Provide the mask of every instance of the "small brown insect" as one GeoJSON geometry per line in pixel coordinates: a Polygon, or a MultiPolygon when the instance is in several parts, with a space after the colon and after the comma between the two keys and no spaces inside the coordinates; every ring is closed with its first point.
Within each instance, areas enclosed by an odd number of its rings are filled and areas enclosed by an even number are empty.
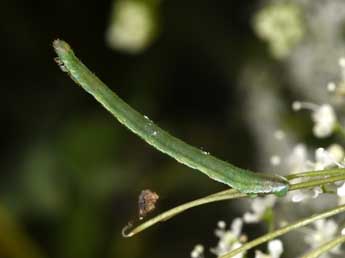
{"type": "Polygon", "coordinates": [[[144,190],[143,189],[139,196],[138,201],[139,215],[139,219],[143,219],[148,213],[155,209],[155,205],[159,197],[157,193],[147,189],[144,190]]]}

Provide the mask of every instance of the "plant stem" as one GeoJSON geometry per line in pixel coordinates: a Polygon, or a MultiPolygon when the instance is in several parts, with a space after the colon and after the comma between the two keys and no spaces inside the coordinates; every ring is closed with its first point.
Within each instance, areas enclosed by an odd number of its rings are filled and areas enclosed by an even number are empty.
{"type": "Polygon", "coordinates": [[[345,211],[345,205],[343,205],[319,214],[306,218],[294,223],[288,225],[272,232],[264,235],[255,239],[255,240],[251,241],[236,249],[230,252],[225,255],[220,257],[221,258],[230,258],[247,251],[252,248],[264,243],[275,238],[294,230],[309,224],[320,219],[326,218],[341,213],[345,211]]]}
{"type": "MultiPolygon", "coordinates": [[[[178,206],[162,213],[146,221],[133,229],[131,224],[125,227],[122,233],[124,237],[131,237],[158,223],[159,222],[165,221],[185,211],[194,207],[213,202],[238,198],[242,198],[248,195],[241,193],[236,190],[232,189],[228,189],[207,196],[178,206]],[[125,232],[129,230],[129,232],[125,232]]],[[[290,191],[309,188],[321,185],[335,182],[341,180],[345,180],[345,175],[341,176],[332,177],[305,182],[294,184],[290,186],[290,191]]]]}
{"type": "Polygon", "coordinates": [[[241,193],[233,189],[229,190],[223,191],[218,193],[207,196],[178,206],[174,208],[162,213],[155,217],[141,224],[133,229],[129,233],[125,232],[130,229],[131,225],[128,226],[123,229],[122,233],[124,237],[131,237],[140,232],[146,229],[159,222],[168,220],[169,219],[182,212],[194,207],[213,202],[238,198],[242,198],[248,195],[241,193]]]}
{"type": "Polygon", "coordinates": [[[291,174],[286,176],[287,179],[289,180],[297,178],[314,177],[322,177],[338,175],[344,174],[345,176],[345,169],[343,168],[336,168],[334,169],[330,169],[315,171],[310,171],[298,173],[291,174]]]}
{"type": "Polygon", "coordinates": [[[308,181],[295,184],[291,185],[289,191],[291,191],[301,189],[305,189],[317,186],[321,186],[326,184],[333,183],[339,181],[345,180],[345,175],[340,175],[342,176],[335,176],[308,181]]]}
{"type": "Polygon", "coordinates": [[[302,258],[316,258],[329,251],[338,245],[344,243],[345,241],[345,236],[340,236],[328,242],[313,250],[301,257],[302,258]]]}

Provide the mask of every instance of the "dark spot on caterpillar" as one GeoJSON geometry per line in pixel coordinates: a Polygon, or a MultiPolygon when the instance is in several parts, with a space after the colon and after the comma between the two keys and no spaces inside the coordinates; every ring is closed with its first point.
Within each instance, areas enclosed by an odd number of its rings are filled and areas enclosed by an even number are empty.
{"type": "Polygon", "coordinates": [[[158,194],[148,189],[146,189],[141,192],[138,199],[139,218],[139,219],[143,219],[148,213],[155,209],[155,205],[157,201],[159,198],[158,194]]]}

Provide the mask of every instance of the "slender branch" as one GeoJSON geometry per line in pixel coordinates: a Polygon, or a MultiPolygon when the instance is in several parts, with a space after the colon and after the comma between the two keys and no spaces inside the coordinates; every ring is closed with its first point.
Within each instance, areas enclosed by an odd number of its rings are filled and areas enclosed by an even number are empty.
{"type": "MultiPolygon", "coordinates": [[[[122,232],[124,237],[131,237],[160,222],[165,221],[181,213],[194,207],[213,202],[238,198],[242,198],[248,195],[241,193],[236,190],[232,189],[228,189],[223,191],[186,203],[178,206],[162,213],[153,218],[148,220],[143,223],[132,229],[132,225],[130,224],[125,227],[122,232]]],[[[290,191],[309,188],[342,180],[345,180],[345,175],[341,176],[332,177],[321,179],[305,182],[294,184],[290,186],[290,191]]]]}
{"type": "Polygon", "coordinates": [[[340,175],[342,176],[335,176],[324,178],[303,182],[291,185],[289,191],[293,191],[294,190],[311,188],[317,186],[321,186],[326,184],[333,183],[339,181],[345,180],[345,175],[340,175]]]}
{"type": "Polygon", "coordinates": [[[322,177],[338,175],[345,174],[345,169],[343,168],[337,168],[333,169],[329,169],[316,171],[310,171],[298,173],[291,174],[286,176],[287,179],[289,180],[297,178],[317,177],[322,177]]]}
{"type": "Polygon", "coordinates": [[[140,232],[146,229],[159,222],[168,220],[178,214],[191,208],[202,205],[208,203],[237,198],[242,198],[248,195],[241,193],[233,189],[228,190],[213,194],[206,197],[195,200],[181,205],[162,213],[155,217],[141,224],[133,229],[127,233],[126,231],[130,230],[131,226],[130,224],[123,229],[122,233],[124,237],[131,237],[140,232]]]}
{"type": "Polygon", "coordinates": [[[331,250],[338,245],[344,243],[345,241],[345,236],[340,236],[336,238],[329,241],[315,249],[309,252],[300,258],[316,258],[327,252],[331,250]]]}
{"type": "Polygon", "coordinates": [[[299,228],[321,219],[336,215],[345,211],[345,205],[343,205],[319,214],[306,218],[294,223],[288,225],[272,232],[264,235],[255,239],[255,240],[249,242],[225,255],[220,257],[221,258],[229,258],[234,257],[239,254],[247,251],[252,248],[264,243],[275,238],[287,233],[291,231],[299,228]]]}

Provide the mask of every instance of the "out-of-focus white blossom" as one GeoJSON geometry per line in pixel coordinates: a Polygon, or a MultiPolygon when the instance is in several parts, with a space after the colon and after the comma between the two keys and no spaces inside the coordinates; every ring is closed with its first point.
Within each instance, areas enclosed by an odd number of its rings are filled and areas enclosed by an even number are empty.
{"type": "Polygon", "coordinates": [[[336,124],[337,120],[336,115],[332,106],[328,104],[319,105],[313,104],[315,103],[303,102],[295,101],[292,105],[293,110],[298,111],[302,109],[307,109],[312,111],[312,121],[314,122],[313,131],[314,135],[319,138],[324,138],[329,136],[332,134],[336,124]]]}
{"type": "Polygon", "coordinates": [[[339,187],[337,189],[337,195],[342,198],[345,197],[345,183],[344,183],[339,187]]]}
{"type": "MultiPolygon", "coordinates": [[[[331,219],[327,220],[325,219],[321,219],[316,221],[313,223],[315,229],[311,229],[309,228],[305,230],[306,235],[305,235],[304,239],[307,244],[313,249],[331,240],[337,235],[338,231],[338,227],[337,223],[333,220],[331,219]]],[[[340,246],[338,246],[334,248],[328,253],[335,254],[339,254],[340,252],[340,246]]],[[[326,258],[331,256],[328,254],[323,254],[323,255],[319,257],[326,258]]]]}
{"type": "Polygon", "coordinates": [[[260,221],[264,215],[265,211],[269,208],[273,207],[276,201],[276,197],[272,195],[268,195],[268,196],[261,198],[256,198],[252,200],[252,204],[251,206],[252,212],[246,212],[243,216],[243,220],[247,223],[255,223],[260,222],[260,221]]]}
{"type": "Polygon", "coordinates": [[[284,131],[280,130],[278,130],[274,132],[274,135],[275,139],[279,140],[283,140],[286,136],[284,131]]]}
{"type": "MultiPolygon", "coordinates": [[[[211,252],[215,254],[219,257],[237,248],[241,247],[243,242],[246,241],[246,236],[241,234],[243,223],[242,219],[241,218],[237,218],[235,219],[234,219],[229,230],[226,230],[225,226],[226,228],[225,222],[218,222],[218,227],[215,231],[215,234],[219,239],[217,246],[211,249],[211,252]]],[[[245,253],[241,253],[233,257],[238,258],[243,258],[244,254],[245,253]]]]}
{"type": "Polygon", "coordinates": [[[323,148],[317,148],[315,152],[315,162],[314,164],[310,162],[308,163],[313,165],[312,169],[315,170],[322,170],[326,168],[337,166],[338,167],[344,167],[344,165],[340,163],[343,160],[344,156],[344,151],[342,147],[337,144],[333,144],[327,148],[327,151],[323,148]]]}
{"type": "Polygon", "coordinates": [[[316,198],[321,194],[323,193],[323,192],[322,188],[318,186],[319,187],[314,187],[313,189],[314,195],[311,197],[315,199],[316,198]]]}
{"type": "Polygon", "coordinates": [[[278,3],[273,3],[260,10],[255,17],[255,22],[254,27],[259,37],[265,40],[269,43],[270,49],[273,55],[278,58],[286,57],[290,53],[291,49],[299,43],[303,37],[304,33],[304,26],[300,9],[298,5],[291,2],[278,3]]]}
{"type": "Polygon", "coordinates": [[[341,231],[341,235],[345,235],[345,229],[344,227],[341,231]]]}
{"type": "Polygon", "coordinates": [[[316,199],[319,195],[323,193],[322,189],[319,187],[314,187],[314,188],[310,190],[304,189],[306,190],[298,190],[291,192],[289,192],[288,196],[291,200],[292,202],[297,203],[309,200],[310,199],[316,199]]]}
{"type": "Polygon", "coordinates": [[[337,86],[336,85],[334,82],[329,82],[327,85],[327,90],[331,92],[334,92],[335,91],[337,86]]]}
{"type": "Polygon", "coordinates": [[[204,249],[203,245],[199,244],[195,246],[193,250],[192,250],[190,255],[191,257],[192,258],[203,258],[204,256],[204,249]]]}
{"type": "Polygon", "coordinates": [[[273,155],[272,157],[271,155],[270,162],[273,166],[277,166],[281,164],[281,158],[277,155],[273,155]]]}
{"type": "Polygon", "coordinates": [[[330,157],[334,160],[336,164],[340,167],[343,165],[339,163],[342,162],[344,158],[345,152],[343,147],[338,144],[331,144],[327,149],[327,151],[330,157]],[[337,164],[338,163],[340,164],[337,164]]]}
{"type": "Polygon", "coordinates": [[[292,194],[291,195],[291,201],[297,203],[302,201],[306,199],[309,195],[304,192],[305,191],[298,190],[296,191],[292,194]]]}
{"type": "Polygon", "coordinates": [[[300,144],[295,145],[291,153],[287,158],[287,165],[288,171],[292,173],[294,172],[298,172],[307,171],[308,169],[307,163],[308,159],[308,153],[307,149],[305,145],[300,143],[300,144]]]}
{"type": "MultiPolygon", "coordinates": [[[[345,55],[345,48],[343,40],[343,34],[345,19],[345,1],[341,0],[292,0],[292,2],[298,2],[302,10],[304,23],[306,28],[303,39],[285,60],[288,64],[286,68],[291,84],[295,91],[307,98],[322,103],[329,100],[329,94],[319,85],[325,85],[339,76],[335,60],[345,55]]],[[[336,96],[338,91],[338,86],[336,90],[336,96]]]]}
{"type": "MultiPolygon", "coordinates": [[[[296,166],[291,168],[296,168],[297,164],[300,170],[290,170],[293,172],[298,172],[314,170],[323,170],[327,168],[336,167],[344,167],[341,162],[344,158],[344,151],[342,147],[338,144],[334,144],[330,145],[327,149],[321,148],[317,148],[315,151],[315,161],[312,161],[307,158],[307,150],[304,145],[298,144],[300,145],[296,145],[295,149],[290,157],[290,164],[294,165],[296,166]]],[[[324,191],[319,187],[315,187],[311,190],[297,190],[289,193],[288,195],[292,202],[300,202],[305,201],[312,198],[317,198],[324,191]]],[[[301,179],[295,179],[295,183],[303,181],[301,179]]]]}
{"type": "Polygon", "coordinates": [[[281,241],[281,240],[276,239],[268,242],[268,250],[269,254],[266,254],[258,250],[255,251],[255,258],[280,258],[283,252],[283,244],[281,241]]]}
{"type": "Polygon", "coordinates": [[[338,63],[341,68],[345,68],[345,58],[344,57],[340,57],[338,61],[338,63]]]}
{"type": "Polygon", "coordinates": [[[145,1],[131,0],[119,0],[114,5],[110,24],[106,33],[106,39],[110,47],[132,53],[137,53],[145,49],[151,42],[155,35],[156,25],[157,27],[154,6],[145,1]]]}
{"type": "Polygon", "coordinates": [[[312,119],[314,123],[313,132],[316,137],[323,138],[330,136],[332,133],[336,123],[336,117],[335,113],[333,109],[330,105],[326,104],[322,105],[318,108],[318,109],[314,111],[312,115],[312,119]]]}

